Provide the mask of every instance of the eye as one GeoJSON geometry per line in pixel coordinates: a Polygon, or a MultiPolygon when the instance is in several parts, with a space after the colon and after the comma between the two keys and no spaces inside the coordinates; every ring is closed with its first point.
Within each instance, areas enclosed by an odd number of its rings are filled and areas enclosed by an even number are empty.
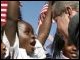
{"type": "Polygon", "coordinates": [[[68,42],[68,46],[72,46],[74,44],[72,42],[68,42]]]}
{"type": "Polygon", "coordinates": [[[29,33],[29,31],[25,31],[24,33],[28,35],[29,33]]]}

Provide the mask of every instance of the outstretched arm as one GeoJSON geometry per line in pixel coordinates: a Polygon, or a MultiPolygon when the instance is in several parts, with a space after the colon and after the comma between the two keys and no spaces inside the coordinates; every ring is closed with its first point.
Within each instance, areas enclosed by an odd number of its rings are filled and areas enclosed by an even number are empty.
{"type": "Polygon", "coordinates": [[[47,14],[45,20],[43,20],[43,22],[39,29],[38,34],[38,41],[39,39],[42,44],[43,46],[45,42],[49,34],[49,33],[51,26],[52,20],[51,15],[52,5],[52,1],[48,1],[50,2],[47,4],[49,4],[47,14]]]}
{"type": "Polygon", "coordinates": [[[19,15],[19,1],[8,1],[8,10],[7,19],[7,23],[5,27],[5,32],[8,39],[10,43],[10,46],[14,46],[13,45],[15,41],[15,39],[17,28],[17,22],[19,15]]]}

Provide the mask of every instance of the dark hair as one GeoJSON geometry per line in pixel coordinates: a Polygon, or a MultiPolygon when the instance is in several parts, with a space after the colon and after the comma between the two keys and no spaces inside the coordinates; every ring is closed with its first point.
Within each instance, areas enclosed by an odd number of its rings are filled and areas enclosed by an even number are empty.
{"type": "MultiPolygon", "coordinates": [[[[78,49],[79,47],[79,14],[76,15],[72,18],[70,23],[69,24],[69,33],[70,39],[68,41],[69,43],[73,43],[78,49]]],[[[60,52],[64,46],[65,43],[61,36],[60,36],[58,32],[55,34],[54,41],[52,47],[53,50],[54,48],[53,52],[54,50],[53,55],[53,59],[57,59],[55,58],[60,55],[60,52]]]]}
{"type": "Polygon", "coordinates": [[[21,11],[19,6],[19,15],[18,19],[22,20],[22,16],[21,11]]]}
{"type": "Polygon", "coordinates": [[[69,41],[73,42],[75,45],[75,46],[79,47],[79,13],[75,15],[71,20],[69,24],[69,29],[68,27],[69,34],[70,38],[69,36],[69,41]]]}
{"type": "Polygon", "coordinates": [[[5,28],[1,26],[1,44],[2,42],[3,35],[4,29],[5,28]]]}
{"type": "Polygon", "coordinates": [[[64,41],[59,35],[60,34],[56,33],[54,39],[54,43],[53,41],[52,48],[54,49],[53,52],[54,50],[53,55],[53,59],[55,59],[57,58],[55,57],[60,55],[60,52],[64,46],[65,42],[64,41]]]}
{"type": "Polygon", "coordinates": [[[19,20],[18,23],[18,27],[22,24],[28,25],[29,26],[33,29],[32,25],[29,23],[23,20],[19,20]]]}

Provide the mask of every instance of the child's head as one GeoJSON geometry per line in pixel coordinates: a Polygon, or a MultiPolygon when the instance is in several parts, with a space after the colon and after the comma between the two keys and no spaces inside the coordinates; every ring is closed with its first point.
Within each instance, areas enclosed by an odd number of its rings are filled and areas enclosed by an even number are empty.
{"type": "MultiPolygon", "coordinates": [[[[55,57],[60,55],[60,51],[62,51],[64,56],[68,57],[66,58],[74,59],[78,58],[78,54],[76,53],[78,53],[78,49],[76,45],[74,44],[72,40],[64,40],[57,34],[56,33],[54,40],[54,44],[53,42],[54,46],[54,51],[53,58],[57,58],[55,57]]],[[[76,40],[75,39],[75,41],[76,41],[76,40]]]]}
{"type": "Polygon", "coordinates": [[[69,41],[67,43],[66,41],[62,50],[64,55],[69,58],[72,59],[78,58],[77,52],[78,52],[77,46],[75,46],[75,44],[69,41]]]}
{"type": "Polygon", "coordinates": [[[32,26],[28,23],[24,21],[21,21],[21,19],[18,23],[19,38],[20,40],[19,39],[20,43],[20,48],[22,48],[26,49],[26,50],[29,55],[33,53],[34,52],[34,48],[36,41],[35,43],[35,39],[34,32],[32,26]]]}
{"type": "Polygon", "coordinates": [[[70,57],[71,58],[78,58],[79,56],[78,57],[79,51],[78,53],[79,49],[79,14],[76,14],[71,20],[69,24],[69,29],[68,30],[69,34],[69,38],[66,44],[65,45],[65,51],[66,55],[70,57]]]}
{"type": "Polygon", "coordinates": [[[1,59],[5,59],[6,51],[6,46],[5,45],[2,41],[1,39],[1,59]]]}
{"type": "MultiPolygon", "coordinates": [[[[63,40],[60,40],[60,39],[58,40],[58,37],[57,37],[57,40],[55,39],[56,43],[55,43],[55,48],[56,48],[56,50],[61,51],[59,49],[61,47],[62,48],[63,53],[67,57],[72,59],[80,57],[78,56],[79,55],[79,14],[77,14],[71,19],[71,21],[69,22],[69,26],[68,26],[68,34],[69,34],[69,38],[64,38],[65,37],[65,35],[62,36],[63,37],[63,40]],[[64,46],[61,46],[61,44],[59,44],[60,42],[64,44],[64,46]],[[65,42],[63,43],[63,41],[65,42]],[[62,41],[62,42],[61,42],[62,41]]],[[[59,35],[60,36],[60,35],[59,35]]],[[[61,37],[60,37],[61,38],[61,37]]]]}

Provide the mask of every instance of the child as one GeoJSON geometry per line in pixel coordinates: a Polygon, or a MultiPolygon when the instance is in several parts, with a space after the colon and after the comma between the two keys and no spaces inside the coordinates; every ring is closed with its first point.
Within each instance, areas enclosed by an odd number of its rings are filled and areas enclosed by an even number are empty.
{"type": "Polygon", "coordinates": [[[28,23],[22,20],[19,20],[18,22],[18,26],[19,40],[19,47],[17,53],[14,54],[14,55],[16,58],[14,59],[42,59],[46,58],[46,56],[43,48],[40,42],[38,42],[40,41],[36,39],[34,35],[34,32],[32,26],[28,23]],[[15,56],[15,54],[16,54],[19,56],[15,56]]]}
{"type": "Polygon", "coordinates": [[[1,39],[1,59],[4,59],[5,57],[6,51],[6,47],[3,43],[1,39]]]}
{"type": "MultiPolygon", "coordinates": [[[[77,48],[73,42],[69,40],[70,41],[66,40],[68,41],[64,41],[58,34],[56,34],[54,40],[54,49],[55,47],[53,55],[53,59],[73,59],[77,58],[78,54],[77,56],[77,48]]],[[[75,41],[76,41],[76,40],[75,39],[75,41]]]]}

